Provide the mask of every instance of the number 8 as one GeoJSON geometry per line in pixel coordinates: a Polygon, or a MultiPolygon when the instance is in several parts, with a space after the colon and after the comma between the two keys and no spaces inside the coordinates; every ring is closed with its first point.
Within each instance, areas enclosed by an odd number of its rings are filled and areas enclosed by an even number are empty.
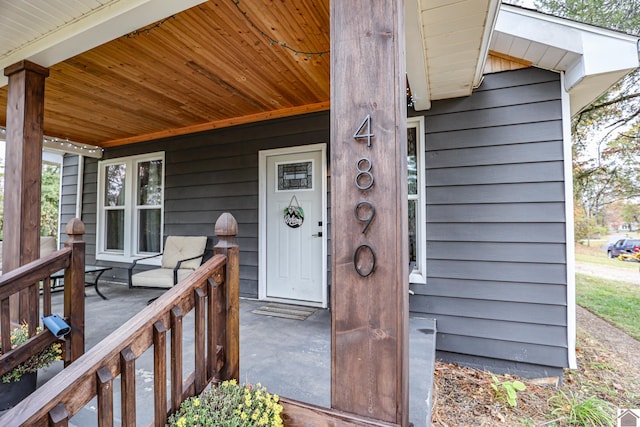
{"type": "Polygon", "coordinates": [[[356,162],[356,166],[358,173],[355,178],[355,183],[358,189],[365,191],[369,189],[373,186],[374,182],[374,178],[370,171],[371,171],[372,167],[372,163],[370,159],[363,157],[356,162]],[[364,170],[360,167],[363,163],[368,167],[364,170]]]}

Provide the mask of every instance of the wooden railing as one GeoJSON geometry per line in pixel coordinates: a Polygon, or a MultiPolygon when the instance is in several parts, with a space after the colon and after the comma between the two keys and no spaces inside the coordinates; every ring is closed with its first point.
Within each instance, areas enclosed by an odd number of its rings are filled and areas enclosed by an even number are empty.
{"type": "Polygon", "coordinates": [[[63,345],[65,366],[77,359],[84,353],[84,280],[85,244],[82,240],[84,225],[77,217],[68,223],[66,229],[69,238],[64,248],[40,259],[36,260],[0,276],[0,339],[4,353],[0,358],[0,377],[21,363],[59,339],[47,330],[35,333],[40,322],[40,292],[42,288],[42,308],[44,317],[51,314],[51,295],[50,276],[61,269],[65,269],[64,304],[64,318],[71,328],[71,332],[66,337],[63,345]],[[28,323],[29,340],[13,350],[6,350],[11,348],[11,330],[18,327],[20,322],[28,323]],[[10,300],[18,297],[15,305],[10,300]],[[18,322],[11,321],[19,318],[18,322]]]}
{"type": "Polygon", "coordinates": [[[165,293],[69,366],[0,418],[0,425],[63,426],[93,398],[97,396],[98,426],[112,426],[114,422],[113,399],[113,381],[119,375],[121,383],[121,418],[123,426],[136,426],[135,367],[136,359],[152,346],[154,358],[154,426],[164,426],[169,413],[175,411],[184,399],[199,393],[210,383],[239,377],[239,253],[235,238],[238,224],[230,214],[222,214],[214,229],[220,240],[214,249],[214,256],[185,280],[165,293]],[[194,335],[195,369],[183,382],[183,317],[194,309],[194,335]],[[167,334],[170,330],[170,360],[167,360],[167,334]],[[170,391],[167,386],[167,369],[170,377],[170,391]]]}

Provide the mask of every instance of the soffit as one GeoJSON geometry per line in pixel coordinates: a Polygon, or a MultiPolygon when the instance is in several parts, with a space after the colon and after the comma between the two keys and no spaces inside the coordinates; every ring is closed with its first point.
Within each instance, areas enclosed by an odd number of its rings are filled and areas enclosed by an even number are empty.
{"type": "MultiPolygon", "coordinates": [[[[478,85],[481,79],[489,41],[496,17],[500,2],[495,0],[419,0],[418,11],[421,22],[421,30],[429,85],[430,99],[437,100],[470,95],[474,87],[478,85]]],[[[411,19],[411,15],[408,11],[407,20],[411,19]]]]}
{"type": "Polygon", "coordinates": [[[565,86],[570,95],[572,116],[577,113],[596,99],[622,78],[638,66],[638,37],[540,13],[531,10],[502,4],[490,45],[490,49],[501,54],[530,61],[536,67],[565,73],[565,86]]]}

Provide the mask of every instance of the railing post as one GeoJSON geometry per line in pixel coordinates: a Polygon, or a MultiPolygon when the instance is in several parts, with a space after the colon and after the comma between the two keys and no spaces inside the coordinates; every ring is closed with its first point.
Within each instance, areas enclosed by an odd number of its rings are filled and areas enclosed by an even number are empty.
{"type": "Polygon", "coordinates": [[[67,339],[67,345],[65,357],[65,367],[81,356],[84,352],[85,297],[84,292],[85,246],[85,242],[81,239],[86,229],[83,223],[79,218],[74,218],[67,223],[66,230],[68,237],[65,246],[72,249],[69,267],[65,270],[64,281],[64,315],[72,329],[67,339]]]}
{"type": "Polygon", "coordinates": [[[226,334],[224,354],[225,361],[221,380],[232,379],[232,378],[239,379],[239,247],[235,240],[238,230],[238,226],[234,217],[229,213],[223,213],[216,222],[214,230],[219,240],[214,249],[214,254],[221,254],[227,257],[225,282],[223,287],[225,295],[226,309],[226,334]]]}

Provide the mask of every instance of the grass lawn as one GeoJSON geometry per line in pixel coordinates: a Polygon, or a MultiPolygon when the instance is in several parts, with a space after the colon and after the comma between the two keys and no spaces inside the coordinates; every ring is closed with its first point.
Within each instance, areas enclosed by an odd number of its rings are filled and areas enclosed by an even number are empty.
{"type": "Polygon", "coordinates": [[[607,266],[611,267],[635,270],[638,270],[639,264],[633,261],[621,261],[617,258],[609,259],[605,251],[601,249],[601,244],[595,244],[592,240],[592,245],[588,246],[581,244],[575,244],[575,258],[577,262],[580,262],[607,266]]]}
{"type": "Polygon", "coordinates": [[[576,303],[587,309],[613,324],[640,341],[640,286],[623,282],[609,280],[598,277],[576,274],[576,303]]]}

